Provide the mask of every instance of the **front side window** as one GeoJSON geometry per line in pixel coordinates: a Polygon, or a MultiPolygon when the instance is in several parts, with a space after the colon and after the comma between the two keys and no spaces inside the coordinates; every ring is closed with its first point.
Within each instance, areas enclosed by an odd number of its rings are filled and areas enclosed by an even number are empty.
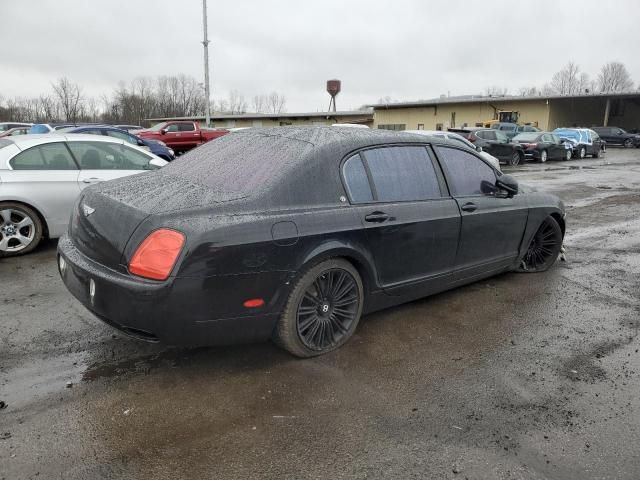
{"type": "Polygon", "coordinates": [[[24,151],[15,156],[10,162],[11,166],[14,170],[77,170],[77,167],[63,142],[51,143],[36,146],[24,151]]]}
{"type": "Polygon", "coordinates": [[[509,141],[509,137],[508,139],[507,135],[500,131],[496,131],[498,132],[494,132],[495,138],[498,141],[502,143],[508,143],[509,141]]]}
{"type": "Polygon", "coordinates": [[[179,129],[178,124],[170,124],[165,128],[166,132],[177,132],[179,129]]]}
{"type": "Polygon", "coordinates": [[[83,170],[143,170],[154,169],[149,164],[151,157],[143,153],[133,149],[125,145],[105,142],[69,142],[69,147],[83,170]]]}
{"type": "Polygon", "coordinates": [[[383,202],[406,201],[415,201],[440,198],[441,194],[438,180],[433,163],[427,149],[420,146],[407,146],[405,147],[392,147],[378,148],[364,151],[363,155],[370,172],[373,185],[375,200],[383,202]]]}
{"type": "Polygon", "coordinates": [[[352,202],[353,203],[365,203],[373,201],[373,196],[365,168],[362,162],[360,155],[356,154],[348,159],[344,164],[343,171],[347,191],[352,202]]]}
{"type": "Polygon", "coordinates": [[[436,149],[446,171],[451,191],[454,196],[475,196],[483,194],[483,182],[488,182],[492,185],[495,185],[496,177],[494,170],[484,162],[470,153],[465,151],[453,148],[440,146],[436,149]]]}

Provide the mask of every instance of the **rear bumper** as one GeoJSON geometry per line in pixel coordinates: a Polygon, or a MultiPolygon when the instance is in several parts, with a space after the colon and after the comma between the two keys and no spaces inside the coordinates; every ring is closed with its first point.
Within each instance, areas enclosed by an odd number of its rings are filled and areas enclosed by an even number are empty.
{"type": "Polygon", "coordinates": [[[149,281],[111,270],[93,261],[81,253],[66,235],[59,240],[58,255],[64,260],[58,262],[60,276],[70,293],[98,318],[126,334],[142,340],[157,341],[170,345],[199,346],[256,342],[270,339],[284,301],[285,287],[290,272],[274,272],[202,278],[171,278],[165,282],[149,281]],[[261,296],[268,302],[264,307],[249,310],[242,306],[242,299],[261,296]]]}

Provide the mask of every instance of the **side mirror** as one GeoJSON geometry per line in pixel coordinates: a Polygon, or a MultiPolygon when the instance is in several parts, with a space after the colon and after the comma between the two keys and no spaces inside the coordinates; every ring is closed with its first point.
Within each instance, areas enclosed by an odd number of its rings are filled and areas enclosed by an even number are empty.
{"type": "Polygon", "coordinates": [[[167,133],[167,129],[164,129],[164,128],[160,130],[160,132],[163,136],[164,135],[167,133]]]}
{"type": "Polygon", "coordinates": [[[483,148],[480,146],[476,146],[476,151],[480,153],[483,152],[483,148]]]}
{"type": "Polygon", "coordinates": [[[502,175],[496,179],[496,185],[497,188],[506,192],[508,198],[510,198],[517,194],[519,190],[517,180],[513,176],[509,175],[502,175]]]}
{"type": "Polygon", "coordinates": [[[137,145],[140,146],[145,146],[145,143],[140,139],[137,140],[137,145]]]}

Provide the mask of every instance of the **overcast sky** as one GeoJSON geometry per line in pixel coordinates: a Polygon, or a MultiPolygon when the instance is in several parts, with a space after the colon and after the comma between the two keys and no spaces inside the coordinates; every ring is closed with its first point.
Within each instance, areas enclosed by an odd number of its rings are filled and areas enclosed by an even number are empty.
{"type": "MultiPolygon", "coordinates": [[[[237,88],[249,100],[253,95],[276,90],[286,95],[288,112],[325,110],[329,104],[324,82],[331,78],[342,79],[343,90],[336,101],[340,110],[352,109],[386,96],[399,100],[429,99],[448,92],[452,95],[479,93],[491,85],[508,87],[513,94],[522,86],[541,86],[570,59],[595,78],[602,63],[613,60],[625,63],[637,85],[640,80],[640,0],[553,0],[523,1],[509,0],[457,1],[296,0],[208,0],[212,95],[216,99],[237,88]]],[[[0,96],[34,96],[51,91],[50,82],[64,75],[82,86],[85,93],[98,96],[112,91],[122,79],[127,82],[138,76],[170,75],[183,73],[203,78],[201,0],[2,0],[1,14],[0,96]]]]}

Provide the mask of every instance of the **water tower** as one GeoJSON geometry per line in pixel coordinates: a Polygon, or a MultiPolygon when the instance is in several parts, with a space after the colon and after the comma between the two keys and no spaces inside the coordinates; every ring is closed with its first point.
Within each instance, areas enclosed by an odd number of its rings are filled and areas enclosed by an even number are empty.
{"type": "Polygon", "coordinates": [[[333,111],[336,112],[336,96],[340,93],[341,89],[341,81],[336,79],[328,80],[326,90],[330,94],[331,98],[328,111],[331,111],[331,107],[333,106],[333,111]]]}

